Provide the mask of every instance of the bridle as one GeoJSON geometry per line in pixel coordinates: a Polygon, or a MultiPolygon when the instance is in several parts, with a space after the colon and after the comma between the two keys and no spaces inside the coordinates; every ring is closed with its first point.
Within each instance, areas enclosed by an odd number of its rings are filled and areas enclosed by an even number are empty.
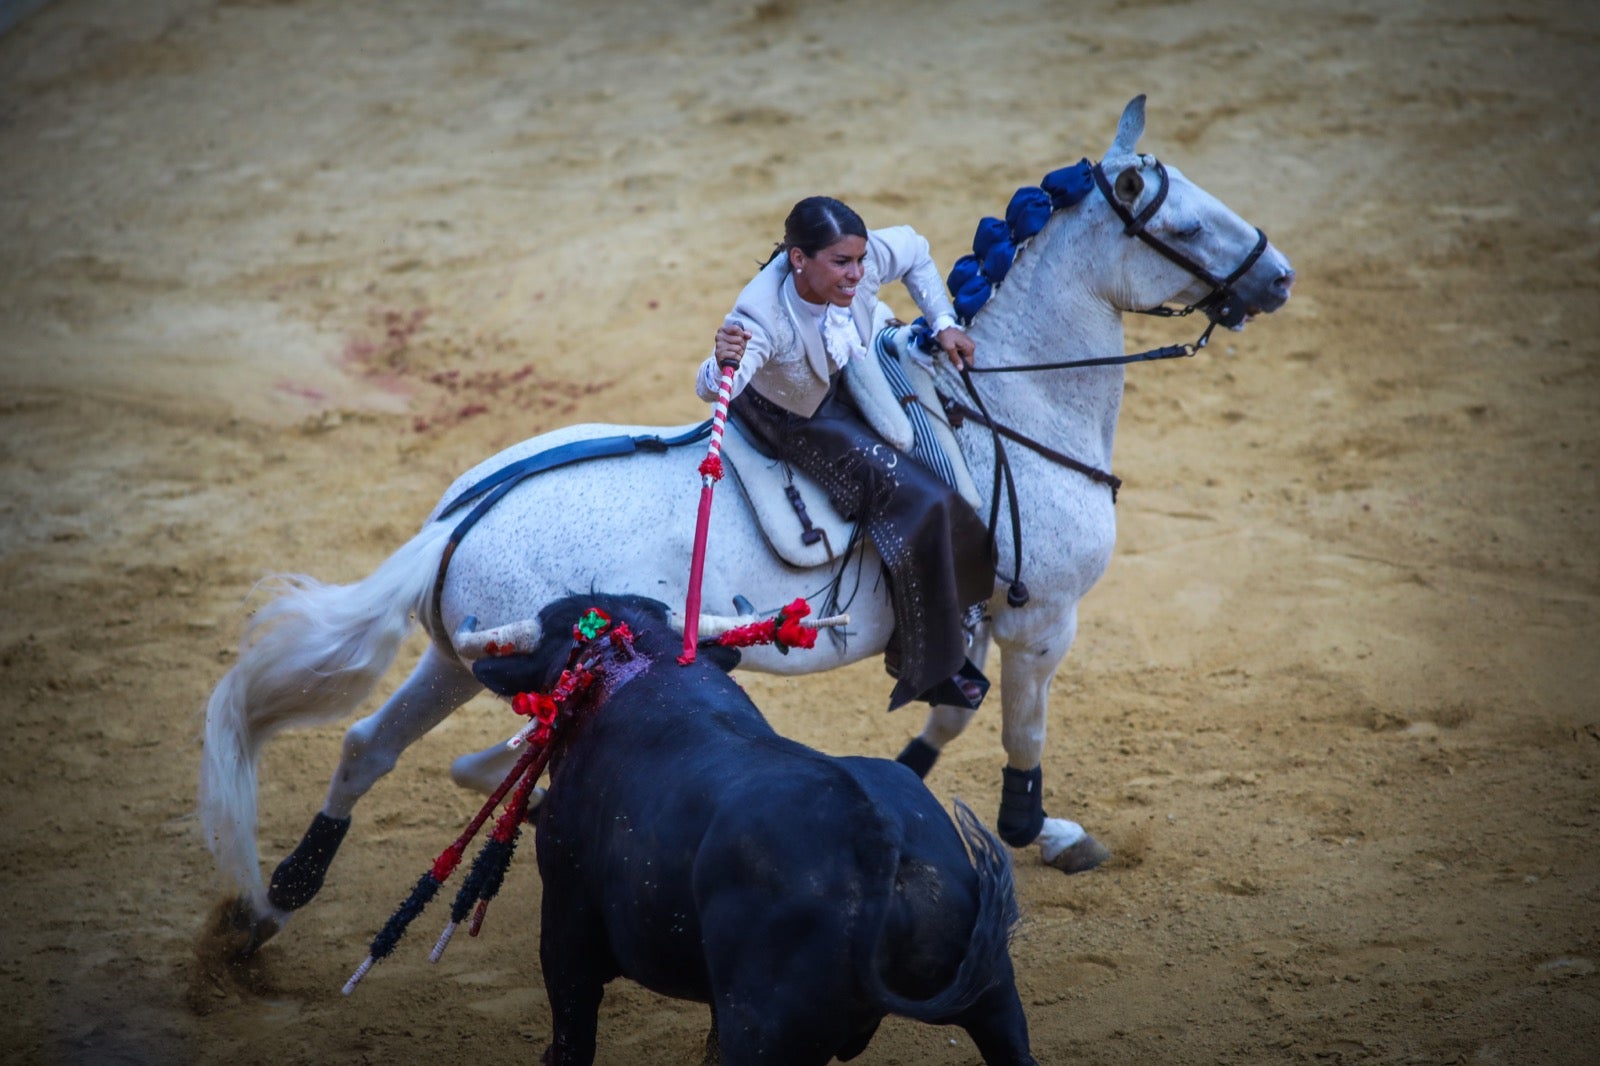
{"type": "Polygon", "coordinates": [[[1092,172],[1096,185],[1111,208],[1125,224],[1124,235],[1138,238],[1169,260],[1211,286],[1211,291],[1200,300],[1179,310],[1159,309],[1140,312],[1157,314],[1171,317],[1187,315],[1197,310],[1205,312],[1212,324],[1195,347],[1203,347],[1212,327],[1219,324],[1232,328],[1241,324],[1246,317],[1247,307],[1233,287],[1257,262],[1267,246],[1268,240],[1264,232],[1256,227],[1257,240],[1252,249],[1230,274],[1220,279],[1192,257],[1151,233],[1147,226],[1166,199],[1170,186],[1167,170],[1159,160],[1151,159],[1159,182],[1156,192],[1147,205],[1136,216],[1117,197],[1101,163],[1094,164],[1092,172]]]}
{"type": "Polygon", "coordinates": [[[1249,308],[1233,286],[1257,263],[1269,243],[1265,233],[1256,226],[1257,241],[1235,270],[1221,279],[1187,253],[1151,233],[1147,227],[1167,197],[1171,183],[1166,169],[1159,160],[1151,159],[1159,181],[1155,194],[1136,216],[1115,194],[1113,185],[1099,162],[1092,166],[1093,181],[1111,208],[1124,223],[1123,235],[1142,241],[1167,259],[1211,287],[1203,298],[1179,309],[1162,306],[1132,312],[1161,317],[1183,317],[1201,310],[1209,322],[1197,341],[1129,354],[1050,363],[991,367],[963,367],[959,373],[976,409],[941,394],[946,416],[953,428],[968,417],[988,427],[993,438],[995,457],[994,483],[988,525],[990,546],[994,545],[1002,481],[1008,498],[1016,571],[1008,586],[1007,601],[1012,608],[1024,606],[1031,596],[1021,579],[1022,557],[1020,507],[1002,436],[1027,447],[1050,461],[1073,470],[1109,488],[1114,503],[1122,481],[1113,474],[1082,463],[993,420],[979,395],[971,375],[982,373],[1008,373],[1129,364],[1142,361],[1192,356],[1207,345],[1213,329],[1220,324],[1232,329],[1244,323],[1249,308]]]}
{"type": "Polygon", "coordinates": [[[1185,317],[1199,310],[1207,315],[1208,325],[1195,342],[1166,346],[1130,354],[1038,364],[969,368],[970,374],[1013,373],[1127,364],[1144,361],[1193,356],[1206,346],[1216,325],[1235,328],[1244,322],[1249,308],[1233,287],[1257,262],[1269,243],[1265,233],[1256,226],[1257,241],[1238,266],[1221,279],[1192,257],[1149,231],[1148,224],[1166,200],[1171,183],[1165,166],[1158,160],[1152,160],[1160,184],[1149,202],[1136,216],[1116,197],[1113,186],[1099,162],[1090,169],[1096,185],[1113,212],[1124,222],[1124,235],[1141,240],[1163,256],[1210,286],[1210,292],[1199,300],[1181,308],[1162,306],[1135,310],[1130,313],[1169,318],[1185,317]]]}

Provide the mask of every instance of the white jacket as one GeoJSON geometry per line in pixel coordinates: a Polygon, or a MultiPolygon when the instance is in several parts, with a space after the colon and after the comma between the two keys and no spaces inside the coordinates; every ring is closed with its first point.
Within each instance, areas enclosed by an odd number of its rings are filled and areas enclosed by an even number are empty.
{"type": "MultiPolygon", "coordinates": [[[[782,254],[769,263],[745,286],[727,320],[743,327],[752,334],[733,382],[734,396],[751,382],[762,396],[797,414],[810,417],[820,405],[829,387],[830,362],[813,315],[807,312],[796,289],[787,256],[782,254]]],[[[874,331],[885,316],[879,305],[878,291],[885,282],[902,280],[915,303],[937,331],[955,322],[953,308],[926,240],[908,225],[869,231],[863,275],[849,310],[868,357],[851,360],[844,370],[845,384],[870,423],[890,444],[903,449],[911,445],[911,428],[883,377],[871,347],[874,331]]],[[[700,366],[696,393],[709,403],[715,400],[720,374],[713,355],[700,366]]]]}

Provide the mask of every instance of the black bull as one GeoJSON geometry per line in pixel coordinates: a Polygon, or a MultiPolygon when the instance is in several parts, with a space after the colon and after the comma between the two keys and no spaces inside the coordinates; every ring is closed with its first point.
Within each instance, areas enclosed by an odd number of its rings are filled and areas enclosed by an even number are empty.
{"type": "Polygon", "coordinates": [[[681,645],[661,604],[647,599],[590,595],[555,602],[540,614],[544,639],[528,661],[526,678],[547,692],[565,664],[573,624],[591,604],[630,626],[642,658],[609,678],[595,710],[573,726],[537,815],[536,851],[543,887],[540,958],[554,1026],[546,1063],[591,1063],[604,984],[623,975],[660,994],[711,1004],[713,1028],[707,1045],[729,1063],[819,1064],[860,1054],[887,1013],[965,1028],[988,1064],[1034,1064],[1008,950],[1017,911],[1008,852],[958,803],[960,832],[919,778],[903,765],[877,758],[833,758],[777,734],[711,651],[687,667],[674,661],[681,645]]]}

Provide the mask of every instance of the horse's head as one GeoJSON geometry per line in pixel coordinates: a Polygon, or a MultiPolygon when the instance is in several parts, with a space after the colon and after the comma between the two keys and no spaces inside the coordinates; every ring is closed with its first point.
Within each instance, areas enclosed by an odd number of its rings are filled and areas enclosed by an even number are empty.
{"type": "Polygon", "coordinates": [[[1126,237],[1122,269],[1109,282],[1112,290],[1104,294],[1122,311],[1144,311],[1172,302],[1204,311],[1213,322],[1238,330],[1254,315],[1275,311],[1288,300],[1295,275],[1288,261],[1258,230],[1177,170],[1136,149],[1144,130],[1144,95],[1139,95],[1125,107],[1114,141],[1094,171],[1106,224],[1126,237]]]}

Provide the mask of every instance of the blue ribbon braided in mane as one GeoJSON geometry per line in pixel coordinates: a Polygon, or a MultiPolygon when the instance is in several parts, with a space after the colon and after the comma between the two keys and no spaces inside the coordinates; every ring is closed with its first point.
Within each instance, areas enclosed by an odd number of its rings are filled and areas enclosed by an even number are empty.
{"type": "Polygon", "coordinates": [[[948,276],[947,285],[957,314],[964,324],[969,323],[1009,271],[1019,246],[1042,230],[1054,211],[1070,207],[1081,201],[1094,186],[1093,166],[1086,158],[1077,164],[1055,170],[1045,176],[1039,187],[1022,187],[1015,192],[1006,209],[1004,218],[986,217],[979,222],[973,240],[973,252],[957,260],[948,276]]]}

